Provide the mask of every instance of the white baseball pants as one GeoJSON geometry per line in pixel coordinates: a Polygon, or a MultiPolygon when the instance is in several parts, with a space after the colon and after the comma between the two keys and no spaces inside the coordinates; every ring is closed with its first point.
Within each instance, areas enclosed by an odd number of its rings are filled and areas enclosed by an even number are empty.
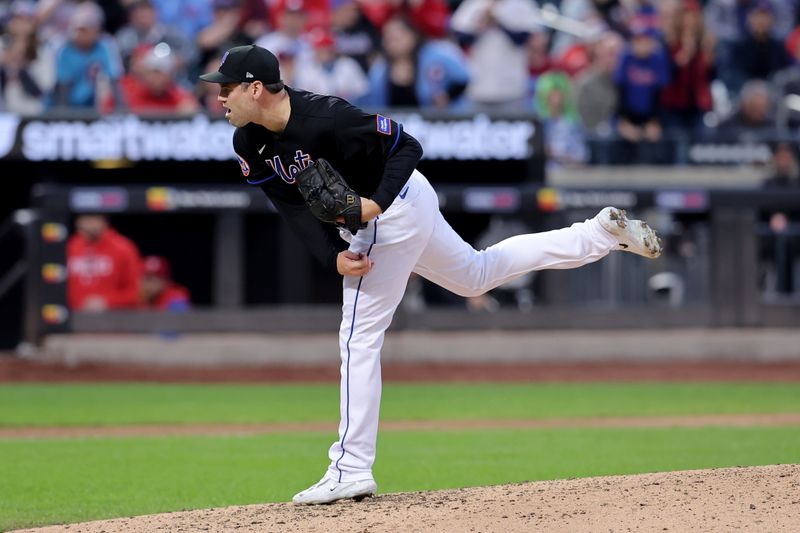
{"type": "Polygon", "coordinates": [[[440,213],[436,192],[420,172],[414,171],[407,184],[389,208],[354,236],[344,229],[341,236],[350,243],[350,251],[367,254],[374,262],[374,268],[364,277],[345,276],[343,280],[343,312],[339,335],[341,356],[340,414],[339,437],[329,450],[330,465],[326,476],[338,481],[354,481],[372,478],[372,466],[375,460],[381,393],[381,372],[380,355],[385,333],[404,294],[409,275],[413,272],[461,296],[476,296],[534,270],[575,268],[599,260],[617,247],[618,240],[592,219],[558,230],[512,237],[482,251],[477,251],[454,231],[440,213]]]}

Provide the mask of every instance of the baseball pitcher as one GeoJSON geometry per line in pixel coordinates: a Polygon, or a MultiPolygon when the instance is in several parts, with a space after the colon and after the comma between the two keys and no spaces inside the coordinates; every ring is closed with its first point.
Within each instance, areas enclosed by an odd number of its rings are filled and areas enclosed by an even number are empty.
{"type": "Polygon", "coordinates": [[[454,231],[440,213],[437,195],[427,179],[415,168],[423,153],[420,144],[390,117],[366,113],[339,98],[297,90],[282,84],[277,57],[264,48],[252,45],[232,48],[223,57],[218,71],[200,76],[203,81],[220,84],[219,100],[226,109],[226,118],[237,128],[232,141],[246,182],[261,188],[293,230],[319,260],[343,275],[343,314],[340,329],[341,376],[339,436],[329,449],[330,465],[320,481],[292,498],[296,504],[320,504],[348,498],[357,499],[376,494],[377,488],[372,471],[375,458],[381,388],[380,354],[385,332],[404,293],[409,275],[414,272],[463,297],[476,296],[534,270],[575,268],[599,260],[614,250],[623,250],[651,258],[659,257],[662,248],[655,232],[643,222],[627,219],[624,211],[609,206],[593,218],[559,230],[511,237],[482,251],[477,251],[454,231]]]}

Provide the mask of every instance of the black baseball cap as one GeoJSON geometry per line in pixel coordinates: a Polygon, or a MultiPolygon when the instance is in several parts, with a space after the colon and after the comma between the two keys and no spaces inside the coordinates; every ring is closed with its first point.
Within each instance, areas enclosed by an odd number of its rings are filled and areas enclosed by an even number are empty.
{"type": "Polygon", "coordinates": [[[214,83],[233,83],[259,81],[265,84],[279,83],[281,80],[278,60],[275,55],[266,49],[255,45],[246,45],[230,48],[223,56],[218,71],[199,76],[202,81],[214,83]]]}

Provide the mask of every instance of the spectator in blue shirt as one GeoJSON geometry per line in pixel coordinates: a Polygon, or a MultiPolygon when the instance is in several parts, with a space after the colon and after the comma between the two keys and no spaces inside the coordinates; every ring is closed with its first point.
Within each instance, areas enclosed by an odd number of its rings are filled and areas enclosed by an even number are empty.
{"type": "Polygon", "coordinates": [[[114,94],[114,101],[121,106],[122,100],[118,82],[122,74],[121,60],[113,40],[102,35],[103,15],[101,9],[95,3],[87,2],[77,6],[70,19],[70,39],[59,51],[56,58],[56,85],[54,93],[55,106],[96,109],[98,104],[106,95],[101,94],[104,84],[114,94]]]}
{"type": "Polygon", "coordinates": [[[152,0],[158,14],[158,21],[166,27],[174,28],[182,32],[186,39],[194,41],[198,33],[212,23],[212,0],[152,0]]]}
{"type": "Polygon", "coordinates": [[[659,101],[661,90],[669,81],[669,60],[655,30],[644,25],[634,24],[631,29],[632,35],[630,45],[625,50],[615,73],[615,81],[619,91],[618,132],[626,140],[635,143],[645,140],[650,141],[660,141],[662,132],[659,120],[659,101]]]}

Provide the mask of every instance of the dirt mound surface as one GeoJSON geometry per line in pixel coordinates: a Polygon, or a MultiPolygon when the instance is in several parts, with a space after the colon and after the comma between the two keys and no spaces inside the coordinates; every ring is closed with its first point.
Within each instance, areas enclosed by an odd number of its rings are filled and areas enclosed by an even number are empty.
{"type": "Polygon", "coordinates": [[[617,531],[730,531],[739,529],[770,532],[795,531],[800,523],[800,465],[777,465],[759,467],[733,468],[563,480],[428,492],[388,494],[358,502],[342,502],[328,506],[299,507],[288,504],[252,505],[134,517],[28,530],[37,532],[64,531],[85,533],[151,531],[326,532],[330,531],[411,532],[436,531],[443,532],[617,531]]]}

